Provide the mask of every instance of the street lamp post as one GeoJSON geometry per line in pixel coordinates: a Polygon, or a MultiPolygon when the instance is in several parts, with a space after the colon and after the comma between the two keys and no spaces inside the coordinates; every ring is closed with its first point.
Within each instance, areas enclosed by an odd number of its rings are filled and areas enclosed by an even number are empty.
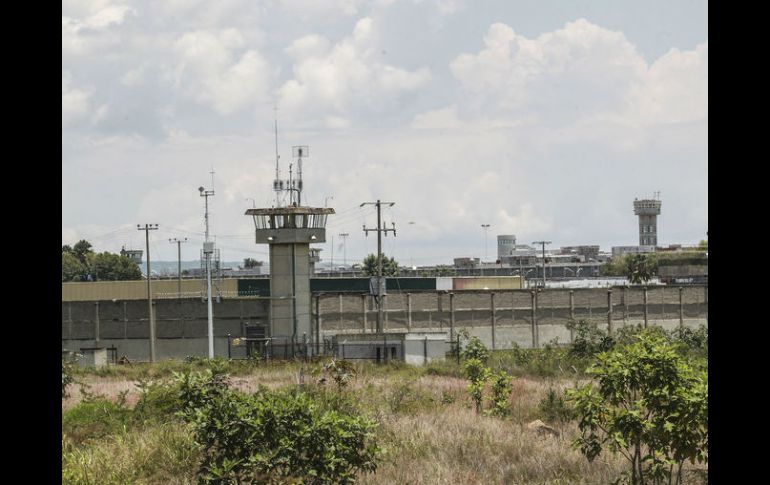
{"type": "Polygon", "coordinates": [[[543,264],[543,272],[542,276],[543,282],[543,287],[545,290],[546,278],[546,273],[545,249],[545,245],[547,244],[551,244],[551,241],[536,241],[532,243],[535,244],[541,244],[542,246],[543,264]]]}
{"type": "MultiPolygon", "coordinates": [[[[488,259],[487,248],[487,237],[488,229],[490,226],[490,224],[481,224],[482,229],[483,227],[485,238],[484,237],[485,243],[485,247],[484,260],[488,259]]],[[[484,272],[483,271],[483,264],[484,262],[482,260],[481,265],[481,275],[483,276],[484,272]]]]}

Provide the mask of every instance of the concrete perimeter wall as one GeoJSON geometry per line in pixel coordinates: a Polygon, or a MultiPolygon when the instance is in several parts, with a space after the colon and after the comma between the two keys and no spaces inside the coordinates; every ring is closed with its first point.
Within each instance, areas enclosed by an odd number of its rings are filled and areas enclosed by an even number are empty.
{"type": "MultiPolygon", "coordinates": [[[[523,347],[541,346],[555,339],[562,343],[570,342],[572,337],[565,325],[571,320],[593,320],[605,329],[637,324],[660,325],[668,329],[681,325],[695,327],[708,323],[708,288],[704,286],[594,289],[498,290],[391,292],[383,301],[386,332],[445,330],[455,339],[457,329],[463,328],[482,339],[487,346],[496,349],[510,348],[513,342],[523,347]]],[[[124,355],[133,361],[149,360],[149,327],[147,302],[140,300],[107,300],[103,301],[62,301],[62,348],[77,351],[81,348],[100,346],[117,348],[118,357],[124,355]]],[[[159,359],[207,355],[207,304],[199,298],[154,300],[157,339],[156,352],[159,359]]],[[[374,300],[369,294],[345,293],[314,293],[311,302],[311,330],[323,339],[335,334],[374,332],[377,312],[374,300]]],[[[246,324],[269,324],[269,298],[225,298],[213,304],[215,344],[215,355],[227,356],[227,336],[244,337],[246,324]]],[[[233,358],[245,355],[244,347],[232,347],[233,358]]]]}

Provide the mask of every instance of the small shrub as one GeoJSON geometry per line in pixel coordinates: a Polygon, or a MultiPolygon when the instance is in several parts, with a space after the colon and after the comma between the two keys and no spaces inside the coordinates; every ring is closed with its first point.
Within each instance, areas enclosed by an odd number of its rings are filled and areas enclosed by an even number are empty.
{"type": "Polygon", "coordinates": [[[538,405],[538,410],[541,417],[545,422],[552,423],[565,423],[571,421],[574,417],[574,411],[568,403],[566,399],[566,392],[561,394],[557,393],[555,389],[549,388],[545,397],[541,399],[538,405]]]}
{"type": "Polygon", "coordinates": [[[466,377],[469,381],[467,388],[471,398],[475,405],[476,413],[480,413],[482,406],[483,391],[487,380],[490,374],[490,370],[484,365],[482,361],[476,358],[469,358],[463,362],[463,370],[466,377]]]}
{"type": "MultiPolygon", "coordinates": [[[[573,333],[573,343],[571,344],[569,352],[572,356],[580,358],[592,358],[597,354],[611,349],[615,344],[615,339],[608,335],[606,331],[599,329],[596,322],[585,320],[570,320],[566,325],[573,333]]],[[[625,329],[631,327],[621,327],[618,331],[622,333],[625,329]]]]}
{"type": "Polygon", "coordinates": [[[486,365],[490,357],[490,353],[486,346],[481,341],[477,336],[473,336],[462,351],[460,355],[462,360],[476,359],[480,361],[482,365],[486,365]]]}
{"type": "Polygon", "coordinates": [[[62,412],[62,433],[67,435],[75,444],[80,443],[88,439],[98,439],[116,433],[125,428],[130,423],[131,411],[125,407],[123,402],[116,403],[101,397],[94,397],[62,412]]]}
{"type": "Polygon", "coordinates": [[[509,399],[512,389],[512,377],[504,371],[500,371],[493,375],[492,378],[493,407],[491,411],[492,414],[499,417],[507,417],[510,413],[509,399]]]}
{"type": "Polygon", "coordinates": [[[66,388],[74,382],[74,378],[72,374],[73,373],[72,364],[62,359],[62,399],[66,399],[69,395],[66,388]]]}
{"type": "Polygon", "coordinates": [[[178,384],[166,381],[147,379],[141,379],[135,383],[136,387],[140,389],[140,394],[139,399],[133,410],[133,418],[140,421],[154,420],[160,422],[167,421],[169,417],[180,411],[183,407],[180,398],[180,392],[178,384]]]}
{"type": "Polygon", "coordinates": [[[347,386],[350,381],[356,377],[357,373],[355,367],[352,362],[333,358],[332,360],[322,365],[321,368],[313,372],[317,375],[322,373],[322,376],[318,383],[323,383],[330,378],[334,381],[337,386],[337,390],[340,391],[347,386]]]}

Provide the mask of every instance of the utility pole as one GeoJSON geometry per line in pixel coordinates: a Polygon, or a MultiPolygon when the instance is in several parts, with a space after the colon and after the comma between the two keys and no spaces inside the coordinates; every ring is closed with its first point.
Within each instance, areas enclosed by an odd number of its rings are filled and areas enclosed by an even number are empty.
{"type": "Polygon", "coordinates": [[[347,233],[340,233],[339,236],[343,238],[343,266],[346,266],[346,238],[350,235],[347,233]]]}
{"type": "Polygon", "coordinates": [[[186,237],[182,240],[175,238],[170,238],[169,241],[171,243],[176,243],[178,247],[178,298],[181,298],[181,243],[188,242],[186,237]]]}
{"type": "Polygon", "coordinates": [[[546,264],[545,257],[545,245],[547,244],[551,244],[551,241],[536,241],[532,243],[535,244],[540,244],[542,245],[543,265],[543,289],[545,289],[546,278],[545,269],[546,271],[545,264],[546,264]]]}
{"type": "MultiPolygon", "coordinates": [[[[213,314],[211,290],[212,285],[211,280],[211,257],[214,251],[214,243],[209,241],[209,224],[208,201],[208,197],[214,195],[214,190],[205,190],[203,186],[199,187],[200,196],[205,198],[205,240],[203,250],[205,259],[207,283],[208,324],[208,348],[209,360],[214,358],[213,318],[213,314]]],[[[212,180],[213,178],[213,170],[212,172],[212,180]]]]}
{"type": "MultiPolygon", "coordinates": [[[[487,248],[487,237],[488,229],[490,226],[490,224],[481,224],[482,229],[483,228],[485,236],[485,247],[484,260],[488,259],[487,248]]],[[[483,277],[483,260],[481,263],[481,274],[483,277]]]]}
{"type": "MultiPolygon", "coordinates": [[[[366,202],[361,204],[360,207],[367,205],[376,205],[377,209],[377,229],[367,229],[364,224],[363,229],[367,236],[370,231],[376,231],[378,239],[377,272],[377,292],[375,296],[375,300],[378,308],[377,315],[377,333],[383,332],[383,320],[381,298],[385,293],[385,285],[382,276],[382,233],[387,234],[391,230],[396,237],[396,231],[394,223],[392,229],[386,229],[382,227],[381,218],[381,204],[387,204],[392,207],[395,202],[381,202],[379,199],[375,202],[366,202]]],[[[385,360],[387,360],[387,349],[383,349],[385,352],[385,360]]]]}
{"type": "Polygon", "coordinates": [[[155,323],[152,305],[151,274],[150,249],[149,246],[149,230],[158,230],[158,224],[145,224],[145,227],[141,227],[141,225],[137,225],[137,229],[145,231],[146,235],[147,270],[147,284],[148,306],[148,310],[150,330],[150,361],[155,363],[155,323]]]}

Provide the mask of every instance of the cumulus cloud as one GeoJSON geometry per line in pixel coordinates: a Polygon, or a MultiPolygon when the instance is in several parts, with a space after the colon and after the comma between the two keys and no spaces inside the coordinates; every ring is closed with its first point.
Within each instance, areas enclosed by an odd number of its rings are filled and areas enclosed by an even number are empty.
{"type": "Polygon", "coordinates": [[[103,34],[112,27],[123,24],[128,16],[137,14],[136,10],[130,6],[103,1],[96,1],[92,2],[64,2],[62,12],[62,50],[64,55],[85,55],[90,53],[99,46],[103,47],[117,40],[103,34]]]}
{"type": "Polygon", "coordinates": [[[584,19],[566,23],[564,28],[530,39],[515,33],[511,27],[501,23],[492,24],[484,38],[485,48],[476,54],[462,54],[451,63],[452,74],[459,80],[467,95],[466,108],[475,114],[484,113],[495,115],[518,116],[535,113],[543,123],[569,123],[583,117],[614,110],[623,105],[630,90],[645,74],[646,66],[643,59],[621,32],[613,32],[595,25],[584,19]]]}
{"type": "Polygon", "coordinates": [[[451,64],[452,73],[464,89],[465,97],[461,107],[468,116],[522,117],[533,114],[542,124],[567,124],[588,120],[606,119],[634,124],[683,122],[707,118],[708,58],[708,43],[701,44],[693,51],[672,50],[649,66],[636,49],[623,34],[602,28],[583,19],[568,23],[561,29],[530,39],[515,33],[511,27],[501,23],[491,25],[484,38],[484,48],[476,54],[461,54],[451,64]]]}
{"type": "Polygon", "coordinates": [[[399,105],[404,103],[403,96],[416,92],[428,82],[431,76],[427,67],[409,71],[380,61],[375,22],[370,18],[362,18],[356,24],[351,35],[333,45],[328,39],[318,35],[306,36],[296,40],[285,50],[294,60],[293,72],[294,78],[283,84],[279,91],[281,107],[294,116],[319,113],[334,117],[336,124],[359,114],[380,114],[388,110],[397,111],[399,105]]]}
{"type": "Polygon", "coordinates": [[[183,34],[174,44],[174,50],[180,60],[176,70],[177,83],[187,95],[204,105],[210,106],[220,114],[225,115],[231,114],[264,99],[269,83],[270,69],[267,63],[257,50],[249,49],[238,56],[245,46],[245,38],[238,29],[225,29],[217,32],[205,31],[196,31],[183,34]]]}
{"type": "Polygon", "coordinates": [[[94,108],[91,99],[91,91],[77,88],[72,86],[72,74],[68,71],[62,71],[62,127],[86,120],[95,123],[101,120],[106,116],[108,109],[106,103],[94,108]]]}

